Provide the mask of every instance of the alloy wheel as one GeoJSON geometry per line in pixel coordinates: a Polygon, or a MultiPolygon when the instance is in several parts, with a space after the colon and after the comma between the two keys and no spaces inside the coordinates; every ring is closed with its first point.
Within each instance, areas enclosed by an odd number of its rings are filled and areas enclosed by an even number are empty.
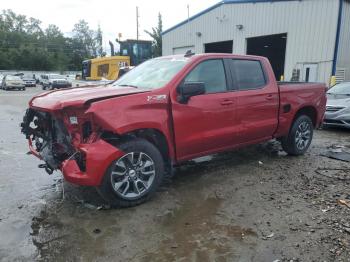
{"type": "Polygon", "coordinates": [[[151,186],[154,180],[156,172],[154,162],[150,156],[143,152],[131,152],[126,154],[117,160],[112,170],[111,177],[111,181],[112,187],[115,193],[121,197],[128,200],[138,198],[143,195],[147,193],[151,186]]]}
{"type": "Polygon", "coordinates": [[[295,134],[295,140],[296,146],[298,149],[299,150],[303,150],[309,145],[311,137],[311,127],[309,123],[307,122],[304,122],[300,123],[297,130],[295,134]]]}

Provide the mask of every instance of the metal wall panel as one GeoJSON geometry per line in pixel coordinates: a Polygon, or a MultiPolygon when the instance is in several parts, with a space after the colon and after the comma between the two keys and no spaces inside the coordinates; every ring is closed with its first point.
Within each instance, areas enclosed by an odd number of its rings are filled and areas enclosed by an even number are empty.
{"type": "Polygon", "coordinates": [[[337,70],[339,69],[340,70],[345,69],[345,81],[350,81],[350,1],[344,1],[342,15],[341,27],[339,43],[338,55],[337,62],[337,70]]]}
{"type": "Polygon", "coordinates": [[[287,33],[286,61],[285,62],[285,80],[291,80],[293,69],[303,69],[303,64],[318,63],[318,81],[328,83],[331,74],[335,43],[338,13],[339,4],[339,0],[303,0],[297,1],[254,3],[224,4],[169,32],[163,35],[163,54],[168,55],[173,53],[173,48],[185,46],[194,46],[194,52],[200,53],[204,52],[204,43],[233,40],[233,52],[236,54],[246,54],[246,38],[272,34],[287,33]],[[242,30],[237,29],[236,25],[244,25],[242,30]],[[201,32],[200,38],[195,32],[201,32]]]}

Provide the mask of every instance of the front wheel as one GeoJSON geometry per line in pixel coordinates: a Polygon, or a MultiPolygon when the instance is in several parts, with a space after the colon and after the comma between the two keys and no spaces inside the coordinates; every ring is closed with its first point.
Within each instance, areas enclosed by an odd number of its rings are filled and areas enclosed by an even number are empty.
{"type": "Polygon", "coordinates": [[[123,143],[117,147],[125,153],[125,154],[111,163],[105,174],[101,185],[97,188],[102,197],[113,206],[124,207],[131,207],[142,203],[149,199],[159,186],[162,181],[164,173],[164,163],[163,158],[158,149],[152,144],[146,140],[137,138],[123,143]]]}
{"type": "Polygon", "coordinates": [[[282,147],[284,151],[291,155],[303,155],[308,149],[311,143],[313,136],[313,123],[309,116],[304,115],[300,115],[293,123],[288,136],[284,137],[281,141],[282,147]]]}

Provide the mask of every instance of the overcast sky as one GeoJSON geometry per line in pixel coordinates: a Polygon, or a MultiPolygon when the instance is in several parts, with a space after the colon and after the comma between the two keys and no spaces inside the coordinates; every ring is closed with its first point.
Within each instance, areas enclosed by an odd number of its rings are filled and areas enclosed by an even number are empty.
{"type": "Polygon", "coordinates": [[[139,9],[140,39],[150,39],[144,32],[144,30],[149,30],[157,24],[157,15],[159,11],[163,17],[163,30],[165,30],[186,19],[187,19],[187,4],[189,4],[190,10],[190,16],[195,14],[218,2],[220,0],[177,0],[175,1],[163,0],[83,0],[3,0],[0,6],[0,9],[11,9],[18,14],[23,14],[27,16],[37,18],[43,22],[44,28],[49,24],[56,24],[65,34],[69,34],[75,23],[82,19],[86,20],[89,24],[91,28],[96,29],[99,23],[104,33],[104,43],[108,45],[108,39],[114,40],[117,36],[119,32],[123,34],[123,39],[136,39],[136,5],[139,9]]]}

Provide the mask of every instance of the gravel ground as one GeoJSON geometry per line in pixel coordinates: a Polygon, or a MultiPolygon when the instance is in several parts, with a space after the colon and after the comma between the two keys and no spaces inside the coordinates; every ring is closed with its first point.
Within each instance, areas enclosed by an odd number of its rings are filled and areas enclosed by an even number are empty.
{"type": "Polygon", "coordinates": [[[350,151],[350,131],[333,129],[316,131],[313,143],[308,153],[301,157],[290,157],[282,152],[278,143],[273,141],[241,150],[198,159],[177,167],[175,177],[165,183],[152,200],[138,207],[126,209],[109,209],[93,188],[79,187],[62,182],[61,175],[57,172],[50,176],[36,166],[41,162],[26,153],[28,149],[24,136],[20,134],[19,124],[29,99],[41,91],[38,87],[20,91],[0,91],[0,233],[0,261],[232,261],[350,261],[350,206],[345,205],[350,199],[350,163],[330,159],[319,155],[338,145],[344,146],[341,150],[350,151]]]}

